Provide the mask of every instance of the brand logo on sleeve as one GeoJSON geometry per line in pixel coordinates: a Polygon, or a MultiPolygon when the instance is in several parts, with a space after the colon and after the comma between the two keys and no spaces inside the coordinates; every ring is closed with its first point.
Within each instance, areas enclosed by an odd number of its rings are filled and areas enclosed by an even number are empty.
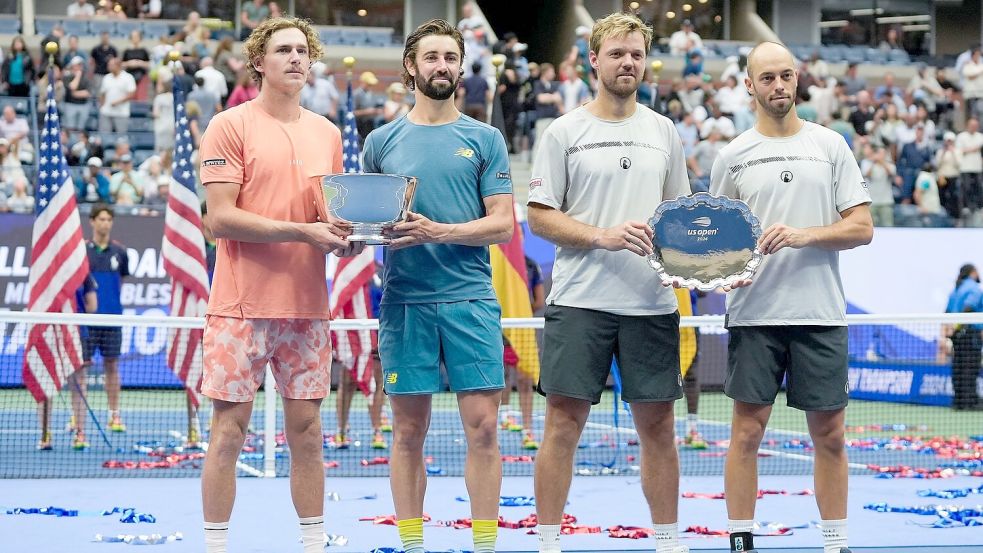
{"type": "Polygon", "coordinates": [[[227,164],[225,159],[208,159],[210,160],[205,160],[201,163],[204,167],[213,166],[226,166],[227,164]]]}
{"type": "Polygon", "coordinates": [[[398,373],[392,372],[394,373],[389,373],[386,377],[386,383],[391,385],[396,384],[398,375],[396,374],[398,373]]]}
{"type": "Polygon", "coordinates": [[[793,179],[793,174],[789,171],[786,170],[781,172],[780,177],[781,181],[785,183],[790,183],[793,179]]]}
{"type": "Polygon", "coordinates": [[[538,187],[542,185],[542,178],[535,178],[530,181],[529,186],[530,189],[538,187]]]}
{"type": "Polygon", "coordinates": [[[496,177],[499,179],[507,180],[511,179],[510,173],[508,172],[497,172],[496,177]]]}
{"type": "Polygon", "coordinates": [[[474,150],[462,147],[457,149],[454,155],[464,157],[469,159],[474,156],[474,150]]]}

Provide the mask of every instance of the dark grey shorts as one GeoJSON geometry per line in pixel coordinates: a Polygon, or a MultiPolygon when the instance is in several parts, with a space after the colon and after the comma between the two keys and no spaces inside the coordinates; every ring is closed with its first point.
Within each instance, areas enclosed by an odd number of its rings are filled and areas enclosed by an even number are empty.
{"type": "Polygon", "coordinates": [[[538,391],[543,395],[559,395],[599,403],[611,367],[612,357],[617,359],[622,381],[622,400],[629,402],[652,402],[671,401],[682,397],[682,384],[679,355],[679,314],[647,316],[622,316],[594,310],[552,305],[546,307],[542,363],[538,391]]]}
{"type": "Polygon", "coordinates": [[[728,369],[724,390],[727,396],[746,403],[768,405],[773,404],[784,379],[786,382],[787,405],[805,411],[824,411],[844,408],[848,402],[848,331],[846,326],[810,326],[791,325],[787,326],[729,326],[728,369]]]}

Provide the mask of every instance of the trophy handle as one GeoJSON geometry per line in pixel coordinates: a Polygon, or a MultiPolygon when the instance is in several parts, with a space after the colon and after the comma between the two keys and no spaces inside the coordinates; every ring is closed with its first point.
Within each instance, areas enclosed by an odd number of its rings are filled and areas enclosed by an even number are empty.
{"type": "Polygon", "coordinates": [[[329,217],[327,207],[325,203],[324,196],[322,189],[322,183],[324,179],[324,176],[319,176],[311,180],[314,181],[314,200],[315,208],[317,213],[318,221],[323,222],[329,222],[329,217]]]}

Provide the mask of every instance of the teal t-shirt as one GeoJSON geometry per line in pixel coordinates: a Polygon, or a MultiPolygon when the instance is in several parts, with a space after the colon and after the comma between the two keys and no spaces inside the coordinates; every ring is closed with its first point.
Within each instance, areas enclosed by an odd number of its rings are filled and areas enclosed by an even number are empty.
{"type": "MultiPolygon", "coordinates": [[[[404,116],[371,132],[365,140],[363,171],[417,177],[418,184],[411,209],[437,223],[463,223],[485,216],[483,197],[499,194],[511,194],[512,188],[507,150],[504,139],[497,129],[462,114],[455,122],[431,126],[413,124],[404,116]]],[[[425,244],[386,252],[382,304],[433,303],[496,298],[491,283],[491,271],[488,247],[442,244],[425,244]]]]}

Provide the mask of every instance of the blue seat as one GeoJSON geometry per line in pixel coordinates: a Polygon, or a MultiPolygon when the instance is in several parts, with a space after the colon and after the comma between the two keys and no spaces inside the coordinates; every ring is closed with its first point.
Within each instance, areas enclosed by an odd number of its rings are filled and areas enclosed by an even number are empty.
{"type": "Polygon", "coordinates": [[[57,20],[49,19],[35,19],[35,31],[37,35],[42,36],[47,36],[58,22],[57,20]]]}
{"type": "Polygon", "coordinates": [[[0,33],[7,34],[19,34],[21,29],[20,24],[20,20],[16,18],[0,18],[0,33]]]}
{"type": "Polygon", "coordinates": [[[131,118],[135,118],[148,117],[151,109],[151,105],[147,102],[143,102],[133,101],[130,104],[130,113],[131,118]]]}
{"type": "Polygon", "coordinates": [[[344,44],[356,46],[365,45],[367,42],[367,32],[363,29],[352,28],[350,29],[342,29],[341,32],[342,41],[344,44]]]}
{"type": "Polygon", "coordinates": [[[91,34],[88,20],[67,19],[62,22],[62,25],[66,35],[75,35],[80,37],[84,37],[91,34]]]}
{"type": "Polygon", "coordinates": [[[877,48],[867,48],[866,53],[866,60],[872,64],[883,65],[887,63],[887,54],[883,51],[877,48]]]}
{"type": "Polygon", "coordinates": [[[147,22],[143,24],[143,34],[145,38],[155,40],[161,37],[170,35],[171,34],[169,26],[165,23],[161,22],[147,22]]]}
{"type": "Polygon", "coordinates": [[[370,46],[379,47],[386,47],[392,45],[392,40],[391,33],[369,33],[368,36],[368,41],[370,46]]]}
{"type": "Polygon", "coordinates": [[[319,35],[322,42],[327,45],[335,45],[343,43],[340,29],[334,28],[324,28],[320,30],[319,35]]]}
{"type": "Polygon", "coordinates": [[[121,20],[116,22],[115,27],[115,36],[122,37],[128,37],[133,30],[139,30],[142,34],[144,31],[144,23],[139,20],[121,20]]]}
{"type": "Polygon", "coordinates": [[[889,63],[894,64],[906,64],[910,63],[910,57],[908,53],[904,50],[900,49],[892,49],[888,55],[888,59],[889,63]]]}
{"type": "Polygon", "coordinates": [[[132,150],[143,149],[154,149],[155,142],[154,133],[150,132],[129,132],[129,140],[132,150]]]}
{"type": "Polygon", "coordinates": [[[134,167],[138,167],[137,168],[149,158],[155,155],[155,151],[151,149],[139,149],[133,151],[133,161],[134,167]]]}
{"type": "Polygon", "coordinates": [[[106,20],[98,20],[94,19],[94,20],[89,21],[89,25],[90,33],[94,35],[98,35],[104,32],[108,32],[112,36],[116,36],[117,32],[117,28],[116,21],[106,20]]]}
{"type": "Polygon", "coordinates": [[[145,117],[143,118],[131,118],[128,123],[128,128],[130,132],[148,132],[153,131],[153,119],[149,117],[145,117]]]}

